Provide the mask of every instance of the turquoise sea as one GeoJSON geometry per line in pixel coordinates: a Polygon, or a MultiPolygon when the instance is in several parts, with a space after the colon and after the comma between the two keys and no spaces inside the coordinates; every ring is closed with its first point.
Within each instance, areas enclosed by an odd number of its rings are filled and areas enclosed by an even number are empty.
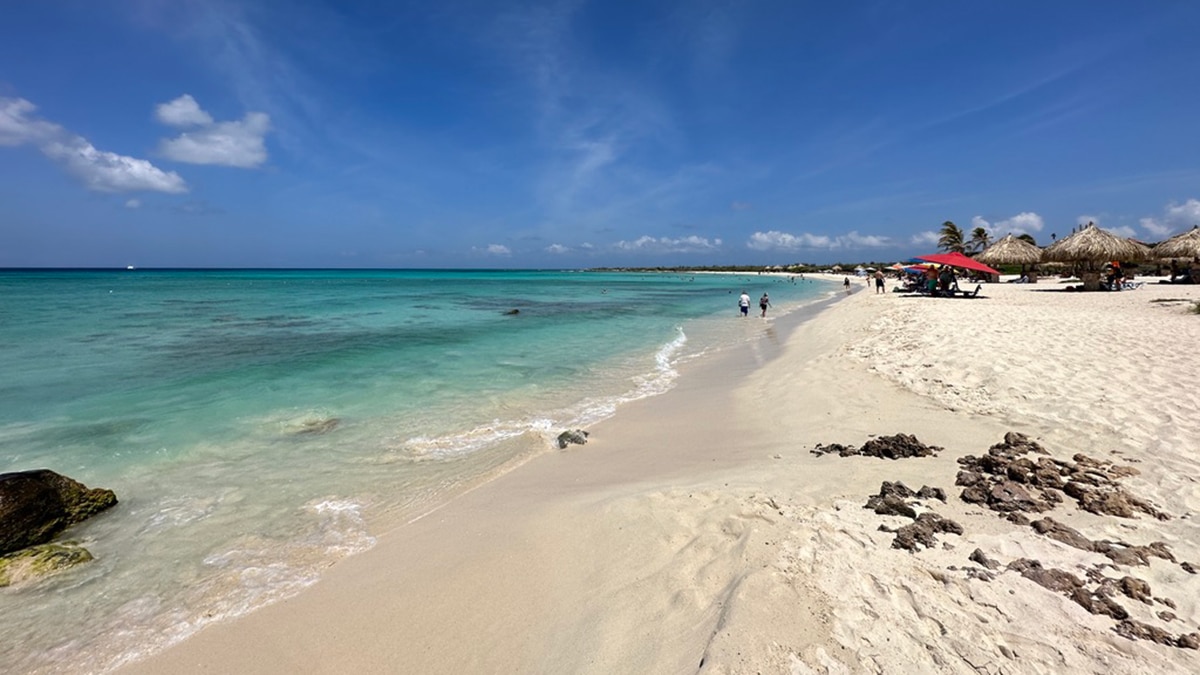
{"type": "Polygon", "coordinates": [[[0,672],[98,672],[187,636],[207,623],[250,611],[309,585],[335,560],[370,548],[379,529],[420,515],[462,491],[540,453],[553,452],[556,434],[618,414],[621,404],[668,391],[684,363],[761,338],[770,321],[738,318],[737,295],[771,293],[771,318],[797,311],[840,288],[786,276],[558,271],[339,271],[0,270],[0,473],[45,467],[118,494],[119,506],[67,533],[94,553],[95,561],[36,584],[0,590],[0,672]]]}

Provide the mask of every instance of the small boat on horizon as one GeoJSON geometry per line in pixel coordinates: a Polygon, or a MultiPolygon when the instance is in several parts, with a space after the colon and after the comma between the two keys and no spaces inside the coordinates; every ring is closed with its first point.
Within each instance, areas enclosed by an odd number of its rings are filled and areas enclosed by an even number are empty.
{"type": "Polygon", "coordinates": [[[135,270],[135,267],[132,265],[127,265],[125,269],[128,270],[135,270]]]}

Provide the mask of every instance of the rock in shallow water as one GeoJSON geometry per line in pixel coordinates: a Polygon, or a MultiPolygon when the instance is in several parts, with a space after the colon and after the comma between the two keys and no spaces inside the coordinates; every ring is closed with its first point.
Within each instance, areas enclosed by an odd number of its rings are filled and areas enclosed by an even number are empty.
{"type": "Polygon", "coordinates": [[[559,448],[564,449],[571,444],[587,444],[588,432],[580,429],[563,431],[557,438],[557,443],[559,448]]]}
{"type": "Polygon", "coordinates": [[[42,469],[22,472],[0,474],[0,555],[47,542],[63,530],[117,504],[117,498],[110,489],[90,489],[81,483],[52,471],[42,469]]]}
{"type": "Polygon", "coordinates": [[[0,557],[0,588],[43,578],[92,560],[93,556],[83,547],[72,542],[42,544],[11,553],[0,557]]]}

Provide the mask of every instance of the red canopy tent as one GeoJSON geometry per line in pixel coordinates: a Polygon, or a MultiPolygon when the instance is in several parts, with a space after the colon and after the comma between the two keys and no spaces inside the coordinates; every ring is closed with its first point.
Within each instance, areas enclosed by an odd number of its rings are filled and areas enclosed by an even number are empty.
{"type": "Polygon", "coordinates": [[[999,271],[960,253],[953,252],[951,253],[916,256],[919,260],[993,274],[1000,275],[999,271]]]}

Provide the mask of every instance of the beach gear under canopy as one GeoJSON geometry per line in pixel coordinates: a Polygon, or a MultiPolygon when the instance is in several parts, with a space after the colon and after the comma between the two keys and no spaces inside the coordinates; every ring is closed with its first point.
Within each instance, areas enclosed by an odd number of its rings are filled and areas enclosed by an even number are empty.
{"type": "Polygon", "coordinates": [[[940,264],[993,274],[1000,275],[999,271],[960,253],[952,252],[953,253],[922,255],[924,256],[917,256],[917,259],[928,262],[940,264]]]}

